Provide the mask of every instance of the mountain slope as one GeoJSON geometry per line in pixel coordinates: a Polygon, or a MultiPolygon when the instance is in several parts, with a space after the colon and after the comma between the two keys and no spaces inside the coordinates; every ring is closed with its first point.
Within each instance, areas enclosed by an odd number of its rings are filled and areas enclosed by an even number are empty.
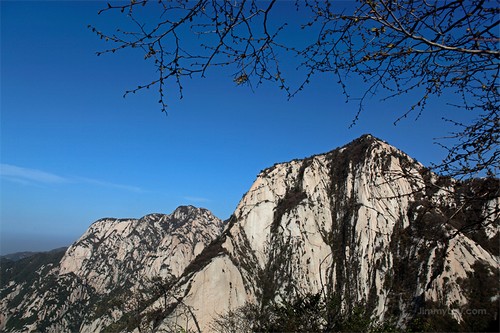
{"type": "Polygon", "coordinates": [[[274,330],[294,329],[272,325],[287,321],[280,317],[285,312],[271,313],[291,304],[326,304],[326,311],[319,320],[322,331],[342,331],[339,320],[359,313],[371,323],[384,322],[415,330],[488,330],[498,312],[500,183],[498,179],[478,179],[462,182],[436,175],[399,150],[372,136],[365,135],[342,147],[327,153],[275,165],[261,172],[228,221],[224,223],[205,210],[192,207],[180,207],[171,215],[152,214],[139,219],[103,219],[95,222],[83,236],[68,249],[62,258],[38,264],[28,279],[11,279],[2,285],[0,307],[2,315],[0,326],[9,331],[33,331],[128,332],[163,331],[212,332],[215,319],[246,311],[251,315],[247,327],[274,330]]]}
{"type": "Polygon", "coordinates": [[[498,297],[498,284],[491,283],[498,275],[498,252],[491,245],[498,241],[498,180],[477,181],[465,184],[434,175],[410,157],[386,143],[371,136],[364,136],[342,148],[306,159],[278,164],[262,172],[238,206],[230,223],[219,242],[206,249],[207,254],[194,272],[187,272],[179,283],[184,287],[184,303],[193,308],[199,325],[206,331],[214,317],[250,302],[262,308],[281,300],[289,300],[301,295],[322,293],[341,300],[341,312],[348,313],[361,303],[373,317],[379,320],[395,318],[400,325],[408,325],[426,305],[432,309],[440,307],[457,309],[451,313],[454,320],[462,322],[475,297],[466,286],[472,279],[490,281],[485,287],[481,308],[488,309],[486,316],[493,317],[499,303],[489,301],[498,297]],[[484,229],[467,233],[458,231],[459,226],[478,224],[489,225],[484,229]],[[462,194],[465,188],[469,191],[483,191],[474,202],[462,194]]]}
{"type": "MultiPolygon", "coordinates": [[[[152,214],[139,219],[102,219],[93,223],[87,231],[61,256],[27,269],[32,278],[28,279],[6,277],[2,282],[2,300],[0,304],[2,312],[0,327],[9,330],[46,331],[53,332],[86,330],[93,331],[100,330],[114,320],[114,316],[121,316],[131,301],[127,296],[137,291],[151,279],[180,275],[188,263],[207,245],[220,234],[223,224],[221,220],[213,216],[208,210],[189,206],[180,206],[171,215],[152,214]],[[121,299],[121,308],[111,315],[106,311],[111,301],[115,302],[121,299]]],[[[21,267],[31,257],[20,261],[18,265],[9,269],[12,270],[21,267]]]]}

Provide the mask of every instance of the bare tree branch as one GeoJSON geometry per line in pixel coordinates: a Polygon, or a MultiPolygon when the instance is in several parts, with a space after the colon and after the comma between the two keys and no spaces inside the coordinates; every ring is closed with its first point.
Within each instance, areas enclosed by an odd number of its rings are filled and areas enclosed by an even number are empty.
{"type": "Polygon", "coordinates": [[[450,154],[443,162],[436,165],[436,170],[463,177],[486,174],[498,176],[498,169],[499,103],[499,89],[498,84],[500,52],[499,20],[500,10],[495,0],[466,1],[456,0],[415,1],[411,0],[359,0],[354,3],[340,3],[329,0],[295,0],[295,6],[304,22],[294,27],[279,22],[276,1],[238,0],[176,0],[142,1],[132,0],[125,4],[109,5],[98,13],[119,11],[128,16],[136,30],[107,34],[91,26],[96,35],[114,45],[97,55],[128,49],[141,49],[145,60],[152,61],[157,71],[157,78],[128,91],[124,95],[158,86],[160,109],[166,112],[168,95],[167,83],[172,82],[177,87],[181,99],[184,79],[196,76],[205,77],[213,68],[226,67],[234,69],[233,80],[237,85],[259,85],[265,81],[274,82],[291,98],[301,91],[320,73],[333,73],[348,102],[352,99],[358,103],[358,109],[352,120],[355,125],[363,111],[366,100],[375,96],[383,101],[412,93],[416,100],[396,117],[395,124],[412,115],[418,119],[432,98],[439,98],[444,93],[460,95],[454,106],[477,114],[477,121],[470,124],[461,124],[448,120],[460,128],[445,141],[437,140],[438,144],[446,148],[450,154]],[[291,59],[298,61],[297,73],[304,76],[298,86],[288,82],[282,64],[291,59]],[[309,44],[283,38],[282,31],[293,28],[298,28],[311,35],[309,44]],[[361,95],[356,97],[348,83],[353,74],[362,79],[366,85],[361,95]],[[143,7],[159,12],[156,20],[140,18],[143,7]]]}

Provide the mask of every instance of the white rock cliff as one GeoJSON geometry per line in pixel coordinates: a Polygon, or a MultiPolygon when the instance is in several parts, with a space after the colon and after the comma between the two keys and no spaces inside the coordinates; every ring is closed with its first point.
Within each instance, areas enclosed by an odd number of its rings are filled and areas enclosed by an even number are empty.
{"type": "Polygon", "coordinates": [[[467,322],[471,309],[489,308],[487,315],[498,311],[499,290],[497,281],[499,272],[499,179],[486,179],[461,182],[436,175],[402,152],[384,142],[367,134],[343,147],[327,153],[276,165],[261,172],[226,224],[206,210],[192,207],[180,207],[171,215],[152,214],[139,219],[103,219],[94,223],[83,236],[68,249],[60,261],[41,264],[36,277],[38,282],[29,286],[21,280],[2,285],[0,326],[10,331],[78,331],[83,332],[110,331],[178,330],[212,332],[214,318],[249,304],[261,309],[306,295],[319,294],[340,300],[337,311],[348,314],[360,305],[374,322],[394,321],[400,328],[410,324],[423,310],[447,308],[452,319],[459,323],[467,322]],[[483,296],[476,296],[479,287],[483,296]]]}

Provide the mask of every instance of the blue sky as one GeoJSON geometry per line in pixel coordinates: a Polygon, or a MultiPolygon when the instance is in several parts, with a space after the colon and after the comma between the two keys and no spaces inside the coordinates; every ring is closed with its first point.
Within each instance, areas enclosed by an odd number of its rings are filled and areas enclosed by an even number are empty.
{"type": "Polygon", "coordinates": [[[444,151],[432,143],[434,137],[445,135],[449,130],[440,119],[444,114],[464,117],[445,105],[446,97],[431,102],[419,121],[410,118],[394,126],[393,122],[410,103],[406,98],[381,102],[376,98],[369,100],[358,124],[349,128],[357,107],[355,102],[346,103],[335,80],[327,75],[318,76],[301,94],[290,100],[276,86],[264,85],[253,91],[245,86],[236,86],[229,71],[211,70],[205,79],[196,78],[184,83],[184,99],[180,100],[176,89],[169,91],[169,115],[160,112],[155,91],[148,91],[122,98],[124,92],[153,78],[153,67],[138,53],[125,52],[97,57],[95,53],[108,47],[87,28],[88,23],[111,32],[122,21],[118,16],[96,15],[105,2],[36,2],[1,1],[1,238],[0,249],[2,253],[26,250],[45,250],[70,244],[80,236],[94,220],[104,217],[139,217],[152,212],[169,213],[180,205],[190,204],[207,208],[222,219],[227,219],[261,170],[276,163],[332,150],[365,133],[370,133],[396,146],[425,164],[443,159],[444,151]]]}

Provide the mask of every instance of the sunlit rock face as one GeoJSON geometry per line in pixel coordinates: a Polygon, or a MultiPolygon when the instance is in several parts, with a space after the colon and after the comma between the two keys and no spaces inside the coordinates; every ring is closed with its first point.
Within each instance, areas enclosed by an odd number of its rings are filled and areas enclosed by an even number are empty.
{"type": "Polygon", "coordinates": [[[249,303],[262,309],[268,304],[292,299],[298,295],[322,293],[341,300],[339,311],[346,313],[361,304],[374,321],[391,320],[404,327],[423,310],[444,309],[458,322],[466,321],[471,309],[498,309],[499,225],[499,179],[480,179],[463,182],[437,176],[401,151],[370,135],[365,135],[342,147],[327,153],[275,165],[261,172],[228,221],[222,222],[206,210],[193,207],[180,207],[170,215],[151,214],[140,219],[102,219],[94,223],[84,235],[67,250],[64,256],[45,261],[37,266],[31,282],[11,278],[2,288],[0,325],[9,331],[75,331],[86,332],[107,331],[186,330],[210,332],[213,318],[249,303]],[[158,277],[172,277],[171,283],[162,285],[160,294],[145,290],[158,277]]]}
{"type": "Polygon", "coordinates": [[[69,247],[59,262],[40,263],[31,281],[11,281],[10,285],[2,286],[2,325],[13,330],[28,331],[49,331],[53,332],[72,331],[100,331],[125,313],[135,300],[127,296],[139,291],[144,284],[154,278],[179,277],[186,267],[222,230],[223,222],[214,216],[208,210],[191,206],[180,206],[171,215],[152,214],[139,219],[117,219],[107,218],[96,221],[73,245],[69,247]],[[114,308],[111,304],[119,305],[114,308]],[[111,312],[106,308],[111,307],[111,312]]]}
{"type": "MultiPolygon", "coordinates": [[[[367,135],[337,150],[305,159],[278,164],[261,172],[236,209],[213,256],[205,258],[204,266],[181,282],[190,286],[184,300],[195,309],[200,326],[207,331],[214,316],[236,308],[247,302],[255,302],[261,306],[272,300],[293,299],[297,294],[316,293],[323,290],[343,300],[342,307],[347,311],[357,304],[363,304],[376,319],[394,318],[403,326],[425,303],[465,310],[473,296],[465,283],[479,266],[484,267],[482,278],[491,282],[486,287],[491,298],[498,295],[498,284],[491,283],[498,274],[498,180],[484,180],[464,184],[434,175],[416,161],[387,143],[367,135]],[[488,227],[466,234],[458,230],[464,225],[483,221],[488,227]],[[481,192],[482,200],[467,202],[467,191],[481,192]]],[[[461,311],[450,311],[456,320],[462,320],[461,311]]]]}
{"type": "Polygon", "coordinates": [[[60,275],[72,273],[83,280],[100,293],[108,291],[118,285],[156,276],[165,276],[170,273],[176,276],[180,276],[186,267],[221,231],[223,222],[211,214],[208,210],[187,206],[180,206],[171,215],[154,214],[148,215],[140,219],[102,219],[94,223],[80,239],[68,249],[60,264],[60,275]],[[123,272],[133,272],[133,274],[123,274],[123,272]]]}

